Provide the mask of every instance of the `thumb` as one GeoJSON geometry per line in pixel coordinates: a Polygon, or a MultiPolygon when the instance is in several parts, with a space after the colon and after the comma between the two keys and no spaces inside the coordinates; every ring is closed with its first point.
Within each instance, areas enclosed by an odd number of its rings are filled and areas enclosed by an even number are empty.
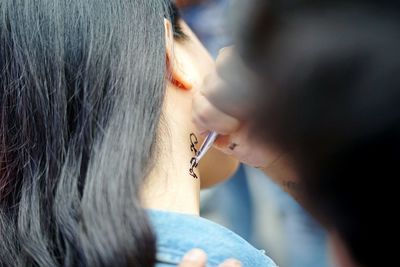
{"type": "Polygon", "coordinates": [[[206,267],[207,260],[207,256],[205,252],[199,249],[193,249],[184,256],[181,263],[180,263],[179,267],[206,267]]]}

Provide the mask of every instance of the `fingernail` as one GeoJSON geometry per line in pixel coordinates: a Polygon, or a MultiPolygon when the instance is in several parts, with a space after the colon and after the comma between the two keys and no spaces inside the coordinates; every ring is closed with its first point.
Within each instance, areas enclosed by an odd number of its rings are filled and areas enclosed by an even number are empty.
{"type": "Polygon", "coordinates": [[[218,54],[220,54],[224,52],[225,49],[226,51],[226,47],[222,47],[224,48],[219,49],[218,54]]]}
{"type": "Polygon", "coordinates": [[[231,259],[226,261],[220,265],[218,266],[221,267],[240,267],[242,266],[241,262],[238,262],[240,261],[233,259],[231,259]]]}
{"type": "Polygon", "coordinates": [[[199,249],[194,249],[192,250],[184,256],[184,260],[186,261],[190,261],[195,262],[204,261],[206,259],[206,255],[204,251],[199,249]]]}
{"type": "Polygon", "coordinates": [[[225,47],[224,47],[219,50],[218,54],[220,54],[224,52],[225,51],[231,47],[229,46],[225,47]]]}

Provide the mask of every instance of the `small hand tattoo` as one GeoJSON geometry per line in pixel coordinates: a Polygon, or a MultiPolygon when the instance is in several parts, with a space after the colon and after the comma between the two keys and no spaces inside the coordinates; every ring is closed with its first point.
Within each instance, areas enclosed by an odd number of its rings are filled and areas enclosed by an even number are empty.
{"type": "MultiPolygon", "coordinates": [[[[198,145],[198,140],[195,134],[191,133],[193,134],[190,134],[190,144],[191,142],[190,149],[193,153],[194,151],[194,156],[195,156],[197,155],[198,151],[196,147],[197,143],[198,145]]],[[[193,157],[192,159],[191,157],[190,164],[189,173],[193,178],[198,179],[198,177],[194,171],[194,169],[198,167],[198,163],[196,159],[196,157],[193,157]]]]}
{"type": "Polygon", "coordinates": [[[232,143],[229,147],[229,149],[233,151],[234,149],[235,151],[235,148],[239,145],[235,143],[232,143]]]}

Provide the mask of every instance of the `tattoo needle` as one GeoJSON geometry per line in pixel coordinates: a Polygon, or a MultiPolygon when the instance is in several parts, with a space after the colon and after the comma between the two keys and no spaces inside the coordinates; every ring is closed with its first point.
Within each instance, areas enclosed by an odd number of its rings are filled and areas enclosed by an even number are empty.
{"type": "Polygon", "coordinates": [[[214,132],[210,132],[207,136],[205,140],[201,146],[197,154],[196,155],[196,162],[198,163],[210,149],[217,138],[218,137],[218,133],[214,132]]]}

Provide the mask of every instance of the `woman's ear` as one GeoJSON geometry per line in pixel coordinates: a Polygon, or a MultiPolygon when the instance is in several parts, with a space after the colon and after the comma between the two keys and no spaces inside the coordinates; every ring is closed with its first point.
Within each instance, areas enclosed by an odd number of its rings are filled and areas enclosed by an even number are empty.
{"type": "Polygon", "coordinates": [[[188,63],[189,58],[185,57],[185,53],[180,44],[174,42],[174,35],[171,23],[168,19],[164,19],[165,34],[166,44],[166,54],[167,74],[167,78],[171,84],[177,88],[185,90],[189,90],[193,88],[193,80],[190,75],[190,73],[184,71],[185,69],[189,69],[191,68],[186,68],[185,64],[189,64],[188,63]]]}

